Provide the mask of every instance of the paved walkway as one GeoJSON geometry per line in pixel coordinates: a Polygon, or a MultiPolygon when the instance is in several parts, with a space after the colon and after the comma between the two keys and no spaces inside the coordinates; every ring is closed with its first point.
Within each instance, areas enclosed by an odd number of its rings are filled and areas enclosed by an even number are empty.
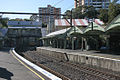
{"type": "Polygon", "coordinates": [[[19,62],[12,56],[13,55],[9,53],[9,49],[2,49],[4,50],[0,50],[0,80],[43,80],[41,79],[33,73],[30,71],[19,62]]]}

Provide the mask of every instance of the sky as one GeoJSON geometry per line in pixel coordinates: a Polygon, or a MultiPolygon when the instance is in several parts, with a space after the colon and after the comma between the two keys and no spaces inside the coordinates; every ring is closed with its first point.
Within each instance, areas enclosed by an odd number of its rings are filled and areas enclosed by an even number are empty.
{"type": "MultiPolygon", "coordinates": [[[[38,8],[41,7],[47,7],[48,4],[49,6],[49,4],[56,7],[57,8],[61,8],[61,12],[63,13],[67,10],[69,9],[69,10],[73,8],[74,8],[74,0],[0,0],[0,12],[27,12],[34,13],[38,13],[38,8]]],[[[31,16],[29,15],[14,15],[16,14],[12,15],[14,14],[10,15],[11,14],[7,15],[3,14],[5,15],[1,15],[4,17],[8,17],[12,19],[17,18],[28,18],[31,16]]],[[[120,2],[120,0],[119,0],[119,4],[120,2]]]]}
{"type": "MultiPolygon", "coordinates": [[[[72,9],[74,6],[74,0],[0,0],[0,12],[25,12],[38,13],[38,8],[41,7],[47,7],[48,4],[49,6],[49,4],[58,8],[61,8],[61,12],[63,13],[68,9],[72,9]]],[[[6,17],[8,17],[12,19],[13,18],[28,18],[31,16],[29,15],[10,15],[12,14],[6,15],[5,14],[1,16],[6,17]]]]}

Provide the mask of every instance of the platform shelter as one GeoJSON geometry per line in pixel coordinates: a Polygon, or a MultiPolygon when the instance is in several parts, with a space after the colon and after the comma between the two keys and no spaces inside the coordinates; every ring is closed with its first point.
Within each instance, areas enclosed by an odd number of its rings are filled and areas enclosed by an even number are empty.
{"type": "Polygon", "coordinates": [[[105,29],[107,37],[107,47],[108,47],[110,51],[116,51],[120,52],[120,15],[117,16],[117,17],[112,20],[112,21],[105,29]]]}
{"type": "Polygon", "coordinates": [[[78,46],[80,40],[81,42],[81,37],[83,33],[84,32],[77,27],[71,27],[69,28],[64,29],[57,31],[53,32],[47,35],[46,37],[42,38],[43,42],[43,45],[46,46],[51,46],[56,48],[71,49],[75,49],[80,48],[78,46]]]}
{"type": "Polygon", "coordinates": [[[88,50],[92,49],[93,51],[93,49],[96,50],[100,49],[100,47],[104,45],[103,41],[102,37],[101,39],[102,34],[103,36],[105,31],[103,27],[99,25],[94,22],[92,23],[94,24],[91,24],[87,27],[85,28],[83,32],[84,32],[83,36],[84,34],[83,41],[83,49],[88,50]]]}

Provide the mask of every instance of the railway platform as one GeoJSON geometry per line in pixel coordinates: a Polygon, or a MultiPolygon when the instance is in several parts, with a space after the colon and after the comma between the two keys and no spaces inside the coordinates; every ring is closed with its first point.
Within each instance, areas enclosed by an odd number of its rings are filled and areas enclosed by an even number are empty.
{"type": "MultiPolygon", "coordinates": [[[[7,48],[0,50],[0,80],[53,80],[49,78],[51,77],[49,77],[33,68],[32,66],[26,64],[26,63],[19,59],[19,57],[14,54],[10,52],[10,49],[5,49],[7,48]]],[[[62,80],[58,78],[57,78],[57,80],[62,80]]],[[[33,64],[29,62],[29,63],[33,65],[33,64]]],[[[47,71],[46,74],[48,74],[47,71]]],[[[35,65],[34,66],[35,68],[35,65]]]]}
{"type": "Polygon", "coordinates": [[[77,63],[81,63],[94,66],[107,69],[110,70],[120,72],[120,54],[119,52],[116,56],[114,53],[103,53],[99,51],[87,51],[75,50],[61,49],[49,47],[39,47],[38,46],[37,51],[42,53],[47,54],[54,57],[61,58],[63,60],[67,60],[77,63]]]}

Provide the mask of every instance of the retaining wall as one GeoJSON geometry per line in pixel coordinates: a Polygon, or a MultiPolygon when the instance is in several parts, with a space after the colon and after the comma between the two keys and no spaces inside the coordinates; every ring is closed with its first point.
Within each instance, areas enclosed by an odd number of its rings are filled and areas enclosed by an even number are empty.
{"type": "Polygon", "coordinates": [[[91,65],[103,68],[110,69],[110,70],[120,72],[120,60],[116,59],[102,57],[98,56],[94,56],[85,54],[77,54],[71,53],[64,51],[56,50],[47,48],[49,49],[46,48],[40,47],[39,48],[38,46],[37,51],[38,51],[42,53],[47,54],[54,57],[59,58],[62,60],[67,60],[67,58],[68,56],[69,61],[80,63],[88,64],[91,65]],[[66,57],[65,52],[67,55],[66,57]]]}

